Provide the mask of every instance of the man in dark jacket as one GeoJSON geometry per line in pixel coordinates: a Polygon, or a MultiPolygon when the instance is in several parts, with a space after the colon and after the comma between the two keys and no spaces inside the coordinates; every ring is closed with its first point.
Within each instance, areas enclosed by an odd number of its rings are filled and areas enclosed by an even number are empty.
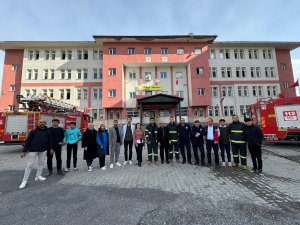
{"type": "Polygon", "coordinates": [[[170,122],[167,126],[169,131],[169,160],[172,162],[174,153],[175,153],[175,157],[177,162],[179,162],[179,154],[178,137],[178,126],[175,122],[175,118],[173,116],[171,117],[170,118],[170,122]]]}
{"type": "Polygon", "coordinates": [[[191,159],[190,138],[190,133],[191,129],[189,124],[185,123],[185,119],[183,118],[181,118],[180,123],[178,126],[179,138],[179,145],[182,156],[183,159],[182,164],[185,164],[186,162],[186,158],[185,149],[186,147],[187,153],[187,157],[189,165],[190,164],[192,164],[191,159]]]}
{"type": "Polygon", "coordinates": [[[154,158],[155,164],[158,164],[158,155],[157,136],[157,130],[158,128],[155,122],[154,118],[150,118],[150,124],[147,125],[145,131],[145,137],[147,141],[148,155],[148,164],[151,164],[152,162],[152,158],[154,158]]]}
{"type": "Polygon", "coordinates": [[[228,126],[225,125],[225,121],[224,119],[220,119],[219,122],[220,137],[219,138],[219,146],[221,151],[222,165],[222,166],[226,166],[225,157],[225,150],[226,152],[228,162],[228,166],[232,166],[231,161],[230,145],[229,132],[228,126]]]}
{"type": "Polygon", "coordinates": [[[260,174],[262,173],[262,154],[261,147],[263,139],[263,134],[261,128],[252,124],[252,120],[250,118],[246,118],[245,121],[246,125],[245,132],[245,139],[248,144],[248,148],[252,158],[253,166],[252,171],[257,173],[260,174]]]}
{"type": "Polygon", "coordinates": [[[193,149],[195,160],[195,165],[199,165],[199,160],[198,149],[199,147],[201,160],[201,165],[204,166],[205,153],[204,152],[204,138],[206,131],[205,133],[205,128],[204,128],[200,125],[199,120],[196,120],[194,124],[191,129],[191,138],[193,149]]]}
{"type": "MultiPolygon", "coordinates": [[[[53,119],[52,122],[52,127],[49,128],[49,130],[52,136],[52,140],[53,150],[55,154],[57,165],[57,174],[62,175],[64,175],[61,169],[62,169],[62,163],[61,154],[64,136],[64,130],[60,127],[59,126],[59,122],[61,122],[57,119],[53,119]]],[[[53,165],[52,166],[53,157],[53,153],[52,155],[49,149],[47,152],[47,165],[49,173],[47,176],[48,176],[52,175],[53,165]]]]}
{"type": "Polygon", "coordinates": [[[44,162],[45,161],[46,153],[47,150],[50,150],[50,153],[53,154],[53,150],[51,133],[49,131],[46,126],[46,121],[42,120],[40,120],[39,125],[38,127],[30,132],[26,140],[24,148],[22,153],[21,154],[21,158],[25,158],[27,151],[29,156],[29,157],[27,165],[21,185],[18,187],[21,189],[25,188],[30,174],[36,159],[38,159],[38,163],[36,176],[35,180],[38,181],[43,181],[47,179],[41,176],[44,162]]]}
{"type": "Polygon", "coordinates": [[[215,166],[219,167],[219,159],[218,148],[219,150],[218,144],[220,133],[220,131],[218,127],[213,124],[213,119],[211,118],[209,118],[206,127],[205,125],[206,135],[206,148],[207,152],[208,166],[211,166],[211,149],[213,149],[214,153],[215,162],[215,166]]]}
{"type": "Polygon", "coordinates": [[[160,123],[160,126],[157,131],[158,133],[157,137],[158,145],[160,148],[160,152],[161,164],[164,164],[164,159],[166,159],[166,163],[169,164],[169,131],[168,127],[166,127],[164,122],[162,120],[160,123]]]}
{"type": "Polygon", "coordinates": [[[246,161],[247,154],[245,142],[245,124],[240,122],[238,116],[236,115],[232,115],[232,118],[233,122],[228,126],[230,138],[234,163],[232,165],[233,167],[237,167],[239,163],[239,158],[241,158],[241,164],[244,170],[248,169],[247,168],[247,159],[246,161]]]}

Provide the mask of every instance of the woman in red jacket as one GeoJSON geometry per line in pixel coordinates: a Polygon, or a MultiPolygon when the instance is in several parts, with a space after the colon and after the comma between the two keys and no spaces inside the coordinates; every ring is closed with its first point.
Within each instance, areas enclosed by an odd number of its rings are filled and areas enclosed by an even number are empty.
{"type": "Polygon", "coordinates": [[[142,157],[142,152],[145,142],[145,137],[144,132],[141,128],[141,124],[139,123],[137,123],[136,126],[136,128],[133,135],[134,143],[135,146],[137,151],[138,166],[141,167],[142,157]]]}

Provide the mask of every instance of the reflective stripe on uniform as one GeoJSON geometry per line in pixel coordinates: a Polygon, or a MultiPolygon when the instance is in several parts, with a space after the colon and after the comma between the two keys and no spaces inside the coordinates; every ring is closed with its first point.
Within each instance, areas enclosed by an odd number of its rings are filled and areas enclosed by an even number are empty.
{"type": "Polygon", "coordinates": [[[233,155],[233,157],[239,157],[239,155],[233,155]]]}
{"type": "Polygon", "coordinates": [[[169,154],[173,154],[173,150],[172,152],[169,152],[169,154]]]}
{"type": "Polygon", "coordinates": [[[175,133],[176,135],[177,131],[169,131],[169,133],[175,133]]]}
{"type": "Polygon", "coordinates": [[[153,154],[154,156],[158,156],[158,154],[153,154]]]}
{"type": "Polygon", "coordinates": [[[231,132],[236,133],[243,133],[243,131],[241,130],[231,130],[231,132]]]}
{"type": "Polygon", "coordinates": [[[172,142],[177,142],[179,140],[169,140],[172,142]]]}
{"type": "Polygon", "coordinates": [[[145,131],[148,131],[148,129],[145,129],[145,131]]]}
{"type": "Polygon", "coordinates": [[[232,143],[245,143],[245,141],[239,141],[231,140],[232,143]]]}
{"type": "Polygon", "coordinates": [[[157,131],[154,132],[157,133],[157,131]]]}
{"type": "Polygon", "coordinates": [[[152,154],[148,154],[148,156],[152,156],[154,154],[150,153],[152,154]]]}
{"type": "Polygon", "coordinates": [[[244,156],[240,156],[240,158],[246,159],[246,157],[244,156]]]}
{"type": "Polygon", "coordinates": [[[175,154],[179,154],[179,152],[175,152],[175,154]]]}

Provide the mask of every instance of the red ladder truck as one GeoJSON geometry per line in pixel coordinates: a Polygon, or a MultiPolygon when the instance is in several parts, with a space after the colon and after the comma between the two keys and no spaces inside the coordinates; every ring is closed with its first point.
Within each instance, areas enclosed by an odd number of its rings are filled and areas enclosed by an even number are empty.
{"type": "Polygon", "coordinates": [[[89,122],[93,122],[91,116],[89,115],[90,111],[88,108],[82,109],[70,104],[66,103],[62,101],[53,99],[46,96],[31,96],[25,97],[21,95],[17,96],[18,103],[22,105],[21,111],[17,112],[7,111],[0,111],[0,144],[4,145],[23,144],[25,141],[29,132],[33,129],[38,125],[40,120],[44,120],[47,122],[47,126],[52,126],[52,119],[59,119],[61,128],[68,129],[70,122],[76,122],[76,125],[83,133],[87,127],[89,122]]]}
{"type": "Polygon", "coordinates": [[[263,98],[257,99],[256,103],[251,105],[247,112],[245,116],[253,119],[253,124],[261,126],[264,136],[264,141],[272,143],[292,143],[296,143],[300,142],[300,97],[290,97],[288,98],[280,98],[276,99],[268,98],[263,98]]]}

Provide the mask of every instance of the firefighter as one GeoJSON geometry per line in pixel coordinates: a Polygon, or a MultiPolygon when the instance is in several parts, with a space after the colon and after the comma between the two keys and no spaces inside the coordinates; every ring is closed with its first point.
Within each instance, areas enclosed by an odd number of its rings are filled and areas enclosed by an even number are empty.
{"type": "Polygon", "coordinates": [[[175,118],[174,117],[170,117],[170,122],[167,126],[169,131],[169,159],[172,163],[174,152],[175,154],[176,163],[177,162],[179,162],[179,154],[178,137],[178,126],[175,122],[175,118]]]}
{"type": "Polygon", "coordinates": [[[150,118],[150,124],[147,125],[145,131],[145,136],[147,141],[148,155],[148,162],[149,166],[152,162],[153,157],[156,165],[158,164],[158,155],[157,136],[157,130],[158,128],[155,122],[154,118],[150,118]]]}
{"type": "Polygon", "coordinates": [[[187,153],[187,157],[189,165],[190,164],[192,164],[191,160],[191,156],[190,139],[190,133],[191,129],[189,124],[185,123],[185,119],[181,117],[180,124],[178,127],[179,137],[179,145],[183,160],[182,159],[182,164],[185,164],[186,162],[186,158],[185,149],[186,147],[187,153]]]}
{"type": "Polygon", "coordinates": [[[219,122],[220,137],[219,138],[219,147],[221,151],[222,165],[222,166],[226,166],[225,154],[225,150],[226,152],[228,162],[228,166],[232,166],[231,159],[230,146],[230,142],[228,126],[225,125],[225,119],[220,119],[219,122]]]}
{"type": "Polygon", "coordinates": [[[207,152],[208,166],[211,166],[211,149],[213,149],[214,153],[215,162],[215,166],[219,167],[219,161],[218,148],[218,144],[220,133],[220,131],[218,127],[213,124],[213,119],[211,118],[209,118],[206,127],[205,125],[206,135],[206,146],[207,152]]]}
{"type": "Polygon", "coordinates": [[[191,139],[194,153],[195,161],[195,165],[199,165],[199,160],[198,149],[199,147],[201,160],[201,165],[204,166],[205,153],[204,152],[204,138],[206,131],[205,133],[205,128],[200,125],[199,120],[196,120],[194,124],[191,129],[191,139]]]}
{"type": "Polygon", "coordinates": [[[233,167],[237,167],[239,163],[239,158],[241,158],[241,164],[243,169],[246,170],[247,168],[247,162],[246,160],[247,154],[245,142],[245,124],[240,122],[239,119],[238,115],[233,114],[232,117],[233,122],[228,126],[230,138],[232,150],[233,157],[233,161],[234,161],[232,165],[233,167]]]}
{"type": "Polygon", "coordinates": [[[251,155],[253,165],[252,172],[257,172],[258,174],[262,174],[262,154],[261,147],[263,138],[263,134],[261,128],[252,124],[252,120],[249,118],[245,118],[246,127],[245,132],[245,138],[248,144],[248,148],[251,155]]]}

